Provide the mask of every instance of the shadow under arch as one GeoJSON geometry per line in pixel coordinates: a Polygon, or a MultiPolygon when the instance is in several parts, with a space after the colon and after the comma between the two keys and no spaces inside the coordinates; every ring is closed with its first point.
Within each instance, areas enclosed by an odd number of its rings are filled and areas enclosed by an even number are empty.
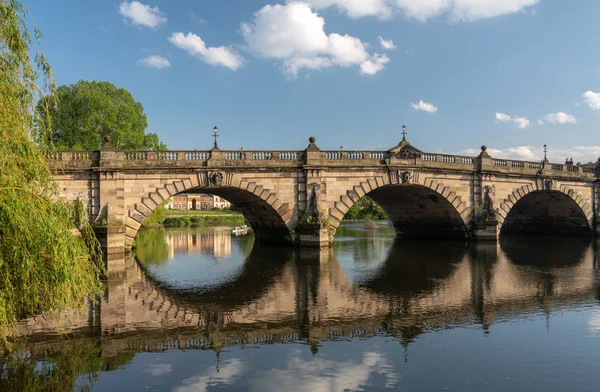
{"type": "Polygon", "coordinates": [[[210,180],[207,173],[199,173],[187,179],[178,180],[146,195],[128,211],[129,215],[126,219],[125,243],[131,245],[145,218],[160,204],[171,197],[187,193],[198,192],[216,195],[229,201],[243,214],[255,233],[258,240],[275,244],[289,244],[291,240],[290,228],[294,225],[297,219],[294,208],[287,203],[282,202],[275,193],[254,183],[246,188],[240,185],[233,185],[229,173],[225,176],[227,180],[215,185],[214,180],[210,180]]]}
{"type": "Polygon", "coordinates": [[[551,235],[592,236],[593,232],[588,218],[579,203],[567,194],[557,190],[537,190],[526,194],[515,203],[506,215],[500,229],[500,235],[536,235],[547,236],[551,235]]]}
{"type": "Polygon", "coordinates": [[[549,269],[559,267],[568,267],[576,265],[581,262],[584,255],[589,248],[591,243],[591,238],[587,237],[533,237],[526,240],[512,236],[502,236],[499,241],[500,247],[510,262],[516,265],[523,266],[532,266],[544,269],[549,269]]]}
{"type": "Polygon", "coordinates": [[[161,294],[172,302],[187,307],[191,310],[200,308],[205,311],[222,312],[235,309],[253,302],[262,297],[281,275],[286,265],[292,258],[293,249],[286,247],[263,246],[256,242],[252,250],[246,259],[239,273],[231,279],[215,287],[178,288],[155,278],[148,273],[145,266],[138,262],[142,268],[144,275],[161,294]]]}
{"type": "Polygon", "coordinates": [[[207,186],[187,190],[186,193],[199,192],[211,194],[218,196],[227,200],[232,203],[236,210],[242,213],[255,233],[256,238],[261,241],[276,243],[286,243],[290,241],[289,237],[290,233],[286,223],[279,212],[264,199],[249,191],[234,187],[226,186],[207,186]]]}
{"type": "Polygon", "coordinates": [[[461,239],[467,238],[467,228],[464,221],[456,207],[443,195],[423,185],[409,184],[411,185],[390,185],[378,188],[367,194],[372,198],[387,212],[399,238],[406,239],[440,238],[461,239]]]}
{"type": "Polygon", "coordinates": [[[359,283],[359,286],[373,292],[383,293],[387,295],[391,294],[397,296],[409,297],[430,291],[439,285],[439,281],[450,276],[455,269],[456,265],[462,261],[468,248],[467,242],[449,241],[444,242],[424,241],[403,241],[395,241],[388,254],[386,260],[380,269],[367,280],[359,283]]]}

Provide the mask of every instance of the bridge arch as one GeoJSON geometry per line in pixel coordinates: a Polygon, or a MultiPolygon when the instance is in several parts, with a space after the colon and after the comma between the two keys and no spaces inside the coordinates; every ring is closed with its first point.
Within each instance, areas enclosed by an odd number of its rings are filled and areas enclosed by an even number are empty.
{"type": "Polygon", "coordinates": [[[258,240],[277,243],[286,243],[290,241],[290,228],[297,222],[297,216],[293,206],[279,198],[275,192],[256,182],[243,180],[240,175],[224,172],[211,171],[196,173],[187,178],[174,180],[157,189],[153,192],[148,192],[137,199],[126,212],[125,225],[125,245],[131,245],[145,218],[159,205],[164,201],[178,194],[195,191],[217,195],[231,202],[245,217],[253,229],[258,240]]]}
{"type": "Polygon", "coordinates": [[[440,238],[467,239],[469,235],[469,223],[471,211],[470,201],[466,201],[451,187],[446,185],[437,179],[427,178],[420,180],[421,176],[417,173],[399,172],[386,175],[367,179],[347,190],[340,197],[329,210],[332,231],[336,231],[347,212],[359,199],[366,195],[374,199],[388,214],[398,236],[405,239],[418,238],[440,238]]]}
{"type": "Polygon", "coordinates": [[[592,235],[594,216],[593,210],[588,201],[576,191],[565,185],[554,187],[551,180],[544,183],[542,190],[532,184],[528,184],[515,189],[500,205],[497,211],[500,234],[562,235],[592,235]]]}

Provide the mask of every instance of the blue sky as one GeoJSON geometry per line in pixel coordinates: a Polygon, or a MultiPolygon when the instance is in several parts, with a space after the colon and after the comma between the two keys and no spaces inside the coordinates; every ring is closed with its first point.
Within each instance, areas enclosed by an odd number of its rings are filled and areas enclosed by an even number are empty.
{"type": "Polygon", "coordinates": [[[144,106],[149,122],[148,131],[157,133],[170,149],[210,149],[212,126],[219,125],[221,149],[303,149],[312,134],[322,149],[387,149],[399,143],[402,124],[407,124],[410,143],[428,152],[475,153],[485,143],[495,157],[541,159],[541,145],[548,144],[551,158],[558,162],[569,156],[581,161],[596,160],[600,155],[600,143],[597,138],[600,121],[600,52],[597,47],[597,28],[600,17],[600,2],[595,0],[343,0],[307,0],[303,3],[283,0],[192,0],[92,1],[70,0],[30,0],[24,2],[45,34],[41,47],[52,64],[58,84],[72,84],[81,79],[109,81],[130,91],[144,106]]]}

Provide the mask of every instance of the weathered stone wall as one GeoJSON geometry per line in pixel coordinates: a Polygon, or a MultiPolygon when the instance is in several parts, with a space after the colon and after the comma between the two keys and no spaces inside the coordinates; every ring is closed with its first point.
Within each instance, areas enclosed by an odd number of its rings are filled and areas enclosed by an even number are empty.
{"type": "Polygon", "coordinates": [[[370,195],[387,210],[398,233],[403,237],[447,237],[495,239],[509,216],[512,230],[520,227],[527,232],[537,228],[566,226],[570,232],[584,231],[586,224],[592,231],[599,226],[597,212],[600,206],[598,187],[599,168],[494,159],[488,155],[484,145],[479,157],[470,157],[422,153],[405,140],[389,151],[321,151],[311,138],[309,147],[302,151],[130,151],[58,152],[49,157],[49,164],[56,174],[63,199],[81,199],[87,205],[91,220],[106,228],[113,247],[123,238],[126,245],[130,245],[146,216],[163,201],[176,194],[197,189],[224,197],[241,209],[260,239],[282,242],[294,239],[307,246],[325,246],[330,243],[345,214],[360,197],[370,195]],[[562,196],[558,199],[547,192],[559,192],[562,196]],[[534,192],[548,193],[529,197],[534,192]]]}
{"type": "Polygon", "coordinates": [[[473,177],[471,173],[450,172],[444,173],[412,169],[390,169],[385,170],[361,171],[324,170],[321,178],[323,193],[321,200],[323,204],[323,210],[327,212],[333,228],[337,229],[344,216],[356,201],[366,195],[370,196],[386,210],[399,235],[403,238],[431,238],[435,237],[456,238],[467,238],[473,199],[472,190],[473,177]]]}

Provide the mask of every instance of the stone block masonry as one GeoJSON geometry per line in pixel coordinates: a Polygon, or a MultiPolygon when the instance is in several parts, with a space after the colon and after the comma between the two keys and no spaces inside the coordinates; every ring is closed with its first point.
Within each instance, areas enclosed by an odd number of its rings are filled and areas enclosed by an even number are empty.
{"type": "Polygon", "coordinates": [[[348,210],[362,197],[368,194],[387,211],[399,238],[445,238],[465,240],[496,240],[500,233],[579,235],[593,235],[599,231],[598,210],[600,206],[600,165],[588,166],[494,159],[487,152],[485,146],[477,157],[424,153],[405,140],[389,151],[321,151],[312,137],[307,148],[299,151],[226,151],[215,149],[208,151],[115,151],[108,148],[97,151],[60,151],[46,157],[60,188],[60,197],[73,200],[80,198],[87,206],[90,218],[99,232],[108,258],[123,254],[131,245],[146,216],[164,200],[183,192],[200,192],[214,194],[228,200],[245,215],[260,241],[293,244],[303,247],[327,247],[348,210]]]}

